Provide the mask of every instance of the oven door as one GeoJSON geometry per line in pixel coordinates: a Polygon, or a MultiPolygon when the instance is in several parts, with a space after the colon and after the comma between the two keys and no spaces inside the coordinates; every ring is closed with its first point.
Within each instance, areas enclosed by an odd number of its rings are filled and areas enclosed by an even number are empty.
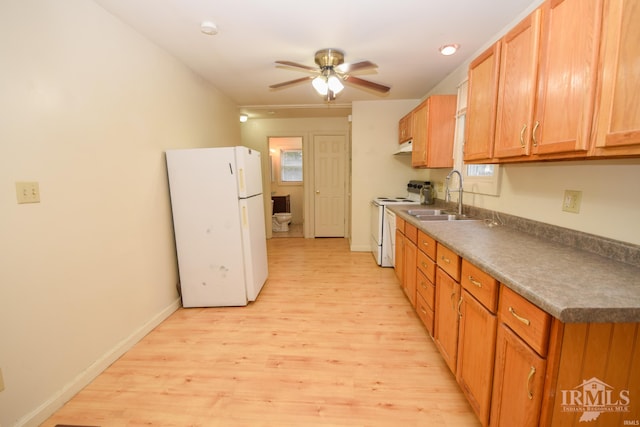
{"type": "Polygon", "coordinates": [[[381,265],[382,259],[382,249],[383,229],[382,231],[383,224],[384,206],[380,205],[374,201],[372,201],[370,207],[370,239],[371,251],[378,265],[381,265]]]}
{"type": "Polygon", "coordinates": [[[386,208],[384,210],[382,233],[382,252],[381,267],[395,267],[395,240],[396,218],[395,213],[386,208]]]}

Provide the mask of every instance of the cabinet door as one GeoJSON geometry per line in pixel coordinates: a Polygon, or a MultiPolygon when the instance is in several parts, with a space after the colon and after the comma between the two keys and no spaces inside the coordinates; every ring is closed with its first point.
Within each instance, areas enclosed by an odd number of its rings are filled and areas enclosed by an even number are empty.
{"type": "Polygon", "coordinates": [[[531,123],[533,118],[536,89],[541,10],[538,9],[513,28],[502,40],[501,58],[494,152],[494,157],[499,158],[518,157],[530,154],[530,147],[531,123]]]}
{"type": "Polygon", "coordinates": [[[468,78],[469,82],[467,104],[467,121],[465,129],[464,157],[465,161],[485,160],[493,158],[493,148],[495,132],[500,60],[501,41],[498,41],[474,60],[469,67],[468,78]]]}
{"type": "Polygon", "coordinates": [[[460,285],[442,270],[437,267],[436,276],[435,315],[434,338],[436,344],[442,356],[454,375],[456,372],[458,335],[459,318],[458,305],[460,298],[460,285]]]}
{"type": "Polygon", "coordinates": [[[496,345],[495,368],[490,420],[490,427],[537,427],[539,422],[546,365],[546,360],[538,355],[504,324],[500,324],[498,328],[496,345]]]}
{"type": "Polygon", "coordinates": [[[458,345],[457,380],[483,426],[487,426],[489,417],[494,363],[497,321],[496,316],[491,313],[465,290],[462,290],[462,298],[458,345]]]}
{"type": "Polygon", "coordinates": [[[412,137],[412,113],[409,113],[399,120],[399,133],[398,137],[399,137],[398,141],[400,144],[411,139],[412,137]]]}
{"type": "Polygon", "coordinates": [[[532,153],[540,154],[581,152],[584,157],[589,146],[594,105],[602,16],[602,0],[556,0],[544,2],[542,12],[542,25],[543,31],[540,44],[540,66],[538,78],[538,93],[535,117],[532,132],[532,153]]]}
{"type": "Polygon", "coordinates": [[[432,168],[448,168],[453,167],[453,151],[457,102],[457,95],[436,95],[431,97],[431,103],[429,109],[427,128],[427,167],[432,168]]]}
{"type": "Polygon", "coordinates": [[[435,95],[430,97],[413,110],[413,132],[412,167],[444,168],[453,166],[453,147],[455,127],[456,95],[435,95]]]}
{"type": "Polygon", "coordinates": [[[427,167],[427,131],[429,115],[429,108],[430,100],[429,98],[413,109],[413,124],[412,163],[412,167],[427,167]]]}
{"type": "Polygon", "coordinates": [[[602,47],[602,68],[600,74],[600,93],[595,147],[593,154],[601,156],[614,155],[640,155],[640,104],[637,99],[640,88],[640,72],[638,68],[638,60],[640,52],[640,4],[637,0],[606,0],[607,14],[604,21],[602,47]]]}
{"type": "Polygon", "coordinates": [[[415,308],[416,306],[417,260],[417,249],[416,244],[407,239],[405,242],[404,255],[404,290],[412,306],[415,308]]]}
{"type": "Polygon", "coordinates": [[[396,238],[395,253],[395,274],[398,279],[401,286],[404,286],[404,255],[405,237],[403,233],[398,229],[396,229],[395,234],[396,238]]]}

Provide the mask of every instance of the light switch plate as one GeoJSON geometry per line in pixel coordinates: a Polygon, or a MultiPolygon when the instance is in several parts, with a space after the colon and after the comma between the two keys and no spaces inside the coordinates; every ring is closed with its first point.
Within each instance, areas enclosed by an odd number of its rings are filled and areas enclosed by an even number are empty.
{"type": "Polygon", "coordinates": [[[16,182],[16,195],[18,204],[31,203],[40,203],[40,197],[39,186],[38,182],[16,182]]]}

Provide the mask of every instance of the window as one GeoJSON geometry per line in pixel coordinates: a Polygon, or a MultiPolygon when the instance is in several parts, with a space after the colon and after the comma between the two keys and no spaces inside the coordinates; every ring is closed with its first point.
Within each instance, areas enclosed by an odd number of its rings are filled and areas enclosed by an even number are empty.
{"type": "Polygon", "coordinates": [[[280,161],[281,171],[280,178],[282,183],[299,183],[303,181],[303,172],[302,168],[303,164],[302,159],[302,150],[298,149],[288,149],[284,150],[281,150],[280,161]]]}

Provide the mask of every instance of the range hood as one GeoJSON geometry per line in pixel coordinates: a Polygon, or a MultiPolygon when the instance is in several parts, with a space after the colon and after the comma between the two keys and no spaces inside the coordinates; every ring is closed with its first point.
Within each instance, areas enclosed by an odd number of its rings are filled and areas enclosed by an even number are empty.
{"type": "Polygon", "coordinates": [[[399,145],[398,150],[393,155],[409,153],[408,154],[412,153],[412,140],[409,140],[399,145]]]}

